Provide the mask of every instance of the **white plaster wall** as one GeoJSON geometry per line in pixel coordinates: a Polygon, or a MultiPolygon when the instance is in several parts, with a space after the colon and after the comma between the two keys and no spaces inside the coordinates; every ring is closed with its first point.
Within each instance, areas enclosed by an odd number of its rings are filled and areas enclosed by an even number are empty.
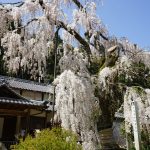
{"type": "Polygon", "coordinates": [[[22,96],[28,99],[37,100],[42,100],[42,93],[40,92],[31,91],[27,90],[23,90],[22,92],[22,96]]]}
{"type": "Polygon", "coordinates": [[[34,99],[37,100],[42,100],[42,92],[34,92],[34,99]]]}
{"type": "Polygon", "coordinates": [[[35,99],[34,92],[25,90],[22,91],[22,96],[28,99],[35,99]]]}

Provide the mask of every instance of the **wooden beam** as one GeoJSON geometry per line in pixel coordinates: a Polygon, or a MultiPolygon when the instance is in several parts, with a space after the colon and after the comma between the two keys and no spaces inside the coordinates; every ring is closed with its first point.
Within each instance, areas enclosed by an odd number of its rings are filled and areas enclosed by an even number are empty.
{"type": "Polygon", "coordinates": [[[5,115],[18,116],[18,115],[21,116],[26,116],[27,114],[27,112],[14,110],[6,109],[0,109],[0,115],[5,115]]]}

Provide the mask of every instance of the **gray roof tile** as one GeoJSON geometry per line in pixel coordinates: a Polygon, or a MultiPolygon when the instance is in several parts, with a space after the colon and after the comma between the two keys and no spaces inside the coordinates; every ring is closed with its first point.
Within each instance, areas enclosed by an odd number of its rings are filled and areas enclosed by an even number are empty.
{"type": "Polygon", "coordinates": [[[27,106],[31,106],[37,108],[37,107],[44,108],[47,110],[49,108],[49,104],[45,105],[44,102],[45,101],[38,102],[34,100],[21,99],[17,99],[5,97],[0,97],[0,104],[15,104],[27,106]]]}
{"type": "Polygon", "coordinates": [[[1,76],[0,74],[0,80],[5,80],[10,86],[11,87],[16,88],[29,90],[34,91],[49,93],[53,93],[53,86],[52,86],[49,84],[45,84],[32,81],[22,79],[9,77],[5,76],[1,76]]]}
{"type": "Polygon", "coordinates": [[[9,103],[14,104],[12,103],[17,104],[31,105],[31,106],[35,104],[29,100],[21,99],[16,99],[5,97],[0,97],[0,103],[9,103]]]}

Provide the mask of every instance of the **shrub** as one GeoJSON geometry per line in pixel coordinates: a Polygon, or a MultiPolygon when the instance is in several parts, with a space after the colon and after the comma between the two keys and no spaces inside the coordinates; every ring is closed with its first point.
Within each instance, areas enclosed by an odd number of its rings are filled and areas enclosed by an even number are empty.
{"type": "Polygon", "coordinates": [[[46,129],[40,132],[36,138],[32,138],[31,136],[27,136],[27,139],[26,137],[25,141],[20,140],[19,144],[18,145],[14,145],[13,144],[12,149],[17,150],[82,150],[81,145],[77,144],[77,136],[75,135],[70,131],[65,130],[60,128],[55,128],[51,130],[47,129],[46,129]]]}

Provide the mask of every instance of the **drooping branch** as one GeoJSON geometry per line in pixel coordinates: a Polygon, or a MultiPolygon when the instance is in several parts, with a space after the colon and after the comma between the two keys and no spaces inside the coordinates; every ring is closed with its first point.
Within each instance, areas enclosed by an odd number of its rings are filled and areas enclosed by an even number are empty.
{"type": "MultiPolygon", "coordinates": [[[[78,42],[85,47],[87,54],[90,54],[90,48],[88,43],[81,37],[79,33],[78,33],[74,30],[69,28],[68,30],[67,26],[68,25],[66,25],[61,21],[57,21],[56,25],[60,27],[61,28],[62,28],[68,32],[75,37],[78,42]]],[[[26,23],[26,25],[18,27],[16,30],[17,31],[28,26],[29,25],[33,22],[36,21],[38,21],[38,18],[33,18],[33,19],[26,23]]]]}
{"type": "Polygon", "coordinates": [[[15,6],[20,7],[25,3],[22,1],[18,2],[15,2],[3,3],[1,1],[0,5],[4,6],[5,5],[17,5],[15,6]]]}
{"type": "MultiPolygon", "coordinates": [[[[68,32],[75,37],[78,42],[85,47],[85,49],[88,55],[89,54],[91,53],[90,50],[89,44],[81,37],[79,33],[78,33],[74,30],[66,27],[68,26],[66,25],[61,21],[57,21],[57,24],[56,25],[60,27],[61,28],[62,28],[68,32]]],[[[17,31],[16,32],[19,30],[26,27],[32,23],[32,22],[37,21],[38,21],[38,18],[33,18],[33,19],[26,23],[26,25],[18,27],[18,28],[13,31],[17,31]]]]}
{"type": "MultiPolygon", "coordinates": [[[[89,44],[87,44],[89,43],[85,41],[79,33],[78,33],[73,29],[67,28],[67,25],[61,21],[57,20],[56,22],[55,20],[56,25],[60,27],[61,28],[62,28],[68,32],[75,37],[75,38],[80,44],[84,46],[87,53],[88,54],[90,54],[91,53],[89,44]]],[[[45,4],[44,6],[43,0],[40,0],[39,3],[44,11],[45,8],[45,4]]],[[[48,15],[47,18],[50,22],[51,21],[48,15]]],[[[74,1],[79,2],[77,0],[74,1]]],[[[79,5],[78,2],[77,4],[79,5]]]]}
{"type": "MultiPolygon", "coordinates": [[[[73,29],[67,28],[67,24],[66,26],[62,21],[56,21],[57,26],[58,25],[65,30],[75,37],[78,42],[85,47],[85,49],[87,53],[87,54],[91,54],[89,43],[78,33],[73,29]]],[[[77,8],[81,8],[82,10],[83,7],[81,3],[77,0],[71,0],[79,7],[77,8]]],[[[40,0],[39,3],[44,11],[45,7],[43,0],[40,0]]],[[[100,35],[104,40],[108,40],[107,36],[106,38],[101,32],[100,35]]],[[[49,19],[49,17],[47,16],[48,21],[49,19]]]]}
{"type": "Polygon", "coordinates": [[[72,0],[76,5],[79,9],[83,9],[83,5],[77,0],[72,0]]]}
{"type": "Polygon", "coordinates": [[[67,25],[66,26],[63,22],[59,21],[58,20],[58,25],[59,23],[60,27],[64,29],[76,38],[76,39],[80,44],[84,46],[87,53],[88,54],[90,54],[91,53],[89,45],[89,43],[84,40],[85,39],[81,37],[79,33],[74,30],[70,28],[68,30],[67,25]]]}
{"type": "MultiPolygon", "coordinates": [[[[84,8],[83,5],[78,1],[80,0],[72,0],[74,3],[79,9],[83,9],[84,8]]],[[[109,40],[108,37],[107,37],[101,33],[99,31],[99,34],[104,40],[108,41],[109,40]]]]}
{"type": "Polygon", "coordinates": [[[21,29],[24,29],[29,25],[35,21],[36,21],[40,20],[38,18],[34,18],[29,21],[24,25],[18,27],[13,30],[12,30],[8,32],[12,32],[16,33],[17,31],[17,33],[21,31],[21,29]]]}
{"type": "MultiPolygon", "coordinates": [[[[55,21],[54,19],[53,23],[54,21],[56,26],[60,26],[60,28],[62,28],[72,35],[80,44],[84,46],[85,50],[87,53],[88,54],[90,55],[91,53],[90,47],[90,43],[87,42],[78,32],[71,28],[67,27],[67,23],[66,25],[64,22],[57,20],[55,21]]],[[[34,21],[38,21],[38,18],[33,18],[33,19],[26,23],[26,25],[18,27],[19,28],[15,29],[17,31],[28,26],[28,25],[34,21]]],[[[72,1],[78,8],[83,9],[83,5],[81,4],[79,0],[72,0],[72,1]]],[[[43,0],[39,0],[39,4],[44,11],[45,9],[46,8],[44,3],[43,0]]],[[[98,34],[103,38],[103,39],[108,41],[108,38],[106,37],[101,33],[98,34]]],[[[18,4],[22,5],[25,3],[23,2],[18,2],[14,3],[9,3],[13,5],[18,4]]],[[[52,22],[51,18],[47,15],[47,17],[46,15],[48,21],[52,22]]]]}
{"type": "Polygon", "coordinates": [[[105,36],[101,33],[100,34],[100,35],[104,40],[109,41],[109,38],[105,36]]]}

